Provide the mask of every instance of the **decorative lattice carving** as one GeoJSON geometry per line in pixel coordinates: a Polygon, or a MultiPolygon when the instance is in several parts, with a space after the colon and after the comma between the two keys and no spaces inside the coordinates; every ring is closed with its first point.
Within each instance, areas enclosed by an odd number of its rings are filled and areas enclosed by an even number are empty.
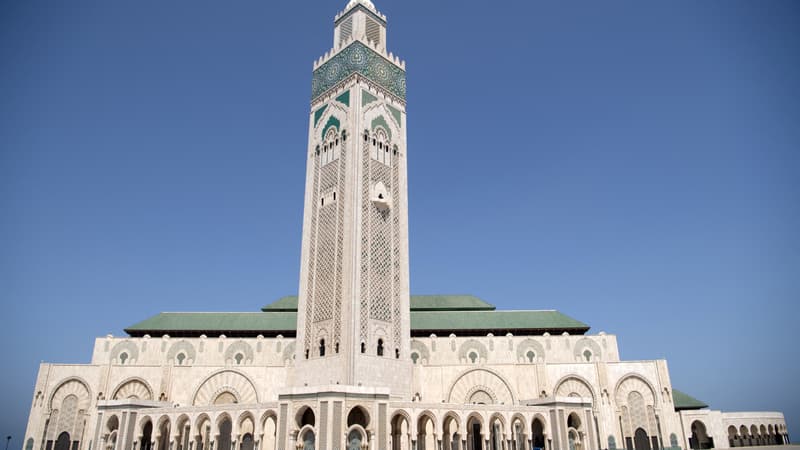
{"type": "Polygon", "coordinates": [[[316,259],[317,213],[319,202],[319,158],[313,157],[313,174],[311,212],[311,223],[308,231],[310,235],[309,237],[308,278],[306,286],[305,325],[306,329],[303,346],[307,349],[311,347],[311,339],[312,313],[314,306],[315,291],[316,259]]]}
{"type": "Polygon", "coordinates": [[[400,298],[401,290],[401,258],[400,253],[401,247],[400,224],[401,201],[400,194],[400,177],[398,155],[395,151],[392,156],[392,162],[391,166],[392,174],[392,198],[397,206],[393,208],[392,221],[392,263],[393,277],[392,281],[393,285],[392,294],[392,317],[394,346],[398,349],[402,347],[401,312],[401,302],[400,298]]]}
{"type": "Polygon", "coordinates": [[[558,385],[554,391],[556,396],[563,397],[570,397],[591,398],[593,405],[595,402],[595,397],[593,391],[586,382],[574,376],[570,376],[562,380],[558,385]]]}
{"type": "Polygon", "coordinates": [[[254,357],[254,352],[251,345],[244,341],[240,340],[229,345],[224,354],[224,360],[230,364],[252,364],[254,357]],[[241,357],[237,359],[237,355],[241,355],[241,357]]]}
{"type": "Polygon", "coordinates": [[[361,157],[362,167],[361,190],[361,252],[360,259],[361,263],[360,272],[360,306],[359,323],[360,327],[359,332],[361,342],[366,342],[368,337],[369,286],[369,279],[367,275],[369,273],[370,251],[370,235],[369,231],[370,217],[370,210],[373,206],[369,202],[370,194],[370,154],[369,139],[364,140],[361,157]]]}
{"type": "MultiPolygon", "coordinates": [[[[321,205],[319,210],[318,229],[318,236],[316,242],[317,251],[315,292],[312,298],[314,311],[313,322],[317,323],[332,319],[335,290],[335,283],[337,275],[336,267],[337,251],[337,224],[336,215],[338,202],[325,205],[321,205]]],[[[321,173],[321,192],[325,192],[338,185],[338,165],[329,165],[322,168],[321,173]]]]}
{"type": "MultiPolygon", "coordinates": [[[[337,204],[337,209],[336,262],[335,299],[333,307],[334,311],[333,341],[337,343],[341,341],[341,313],[343,294],[343,258],[344,236],[344,216],[346,203],[343,196],[337,204]]],[[[347,152],[344,141],[341,148],[338,179],[338,191],[342,196],[345,191],[347,152]]]]}
{"type": "MultiPolygon", "coordinates": [[[[396,215],[394,209],[381,210],[373,205],[370,205],[370,268],[369,272],[370,284],[370,317],[377,320],[391,322],[391,305],[393,297],[392,280],[392,215],[396,215]]],[[[382,182],[386,185],[391,185],[390,172],[391,168],[377,161],[371,161],[371,184],[382,182]]]]}
{"type": "Polygon", "coordinates": [[[152,391],[146,383],[138,379],[132,379],[122,383],[114,392],[112,399],[115,400],[128,399],[149,400],[153,400],[153,396],[152,391]]]}
{"type": "Polygon", "coordinates": [[[418,355],[419,363],[424,364],[428,364],[430,361],[430,354],[428,349],[426,345],[422,342],[418,340],[412,340],[410,345],[412,354],[416,353],[418,355]]]}
{"type": "Polygon", "coordinates": [[[469,353],[474,352],[479,356],[481,362],[485,362],[488,356],[488,351],[485,345],[479,341],[474,339],[469,339],[461,344],[458,352],[459,358],[462,362],[470,360],[469,353]]]}
{"type": "Polygon", "coordinates": [[[188,341],[182,340],[172,344],[168,352],[167,357],[168,360],[178,362],[177,356],[182,353],[184,357],[180,362],[181,365],[187,365],[193,363],[196,357],[196,352],[194,346],[188,341]]]}
{"type": "Polygon", "coordinates": [[[118,364],[124,363],[129,364],[134,363],[138,359],[139,351],[137,346],[132,342],[127,340],[115,344],[111,351],[111,355],[112,361],[118,364]],[[121,357],[124,353],[125,357],[121,357]]]}
{"type": "Polygon", "coordinates": [[[599,344],[590,338],[582,338],[576,342],[573,351],[576,361],[586,362],[599,360],[602,356],[602,352],[599,344]],[[587,356],[589,356],[589,361],[587,361],[587,356]]]}
{"type": "Polygon", "coordinates": [[[544,361],[545,351],[543,346],[537,341],[528,337],[520,343],[517,348],[517,353],[516,353],[518,362],[524,362],[529,363],[542,362],[544,361]]]}
{"type": "Polygon", "coordinates": [[[463,374],[454,382],[449,391],[448,400],[449,403],[471,403],[472,397],[479,390],[489,393],[494,403],[513,404],[514,398],[512,391],[507,382],[498,375],[486,369],[474,369],[468,371],[463,374]]]}
{"type": "Polygon", "coordinates": [[[234,395],[237,401],[244,404],[252,404],[258,402],[256,390],[252,382],[246,377],[238,372],[230,370],[225,370],[214,374],[201,383],[194,396],[193,405],[211,405],[223,392],[229,392],[234,395]]]}
{"type": "Polygon", "coordinates": [[[90,404],[91,400],[89,389],[85,383],[76,379],[71,379],[62,383],[55,391],[50,400],[49,404],[51,410],[60,409],[62,403],[66,397],[73,395],[77,397],[79,401],[78,406],[78,410],[87,410],[90,404]]]}

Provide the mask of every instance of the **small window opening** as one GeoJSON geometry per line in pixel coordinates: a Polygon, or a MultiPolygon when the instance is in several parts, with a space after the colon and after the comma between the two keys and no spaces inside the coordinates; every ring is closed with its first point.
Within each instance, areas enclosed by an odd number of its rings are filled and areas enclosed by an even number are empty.
{"type": "Polygon", "coordinates": [[[336,192],[333,192],[333,199],[335,202],[336,198],[336,192]]]}
{"type": "Polygon", "coordinates": [[[383,199],[384,197],[382,193],[379,193],[378,195],[378,199],[383,199]]]}
{"type": "Polygon", "coordinates": [[[347,135],[346,131],[342,131],[342,140],[343,144],[345,141],[346,143],[347,135]]]}
{"type": "Polygon", "coordinates": [[[124,352],[119,355],[120,364],[124,365],[126,362],[129,356],[128,355],[126,352],[124,352]]]}
{"type": "Polygon", "coordinates": [[[183,353],[179,353],[176,358],[178,363],[178,365],[183,365],[184,360],[186,359],[186,355],[183,353]]]}
{"type": "Polygon", "coordinates": [[[396,360],[397,359],[401,358],[400,357],[400,350],[396,348],[395,351],[396,360]]]}
{"type": "Polygon", "coordinates": [[[378,339],[377,348],[377,355],[379,356],[383,356],[384,354],[384,344],[382,339],[378,339]]]}
{"type": "Polygon", "coordinates": [[[309,349],[306,349],[305,352],[305,359],[309,359],[309,349]]]}
{"type": "Polygon", "coordinates": [[[592,357],[592,353],[588,349],[583,352],[583,355],[587,362],[590,362],[592,357]]]}
{"type": "Polygon", "coordinates": [[[374,147],[377,143],[376,139],[373,138],[372,143],[372,144],[374,147]]]}
{"type": "Polygon", "coordinates": [[[325,356],[325,340],[323,339],[321,339],[319,345],[319,355],[322,356],[320,357],[325,356]]]}
{"type": "Polygon", "coordinates": [[[237,365],[241,365],[243,358],[244,360],[244,355],[241,353],[237,353],[234,358],[236,362],[237,365]]]}
{"type": "Polygon", "coordinates": [[[334,346],[335,353],[339,354],[339,344],[337,341],[334,346]]]}
{"type": "Polygon", "coordinates": [[[361,354],[366,353],[366,345],[363,341],[361,344],[361,354]]]}
{"type": "Polygon", "coordinates": [[[368,142],[368,138],[369,140],[367,133],[365,133],[364,136],[364,142],[368,142]]]}
{"type": "Polygon", "coordinates": [[[321,199],[321,204],[323,207],[325,203],[325,199],[323,196],[321,199]]]}
{"type": "Polygon", "coordinates": [[[526,354],[526,356],[528,360],[528,362],[534,362],[535,354],[533,351],[528,351],[526,354]]]}
{"type": "Polygon", "coordinates": [[[474,363],[475,363],[478,358],[478,357],[477,353],[473,352],[469,353],[469,358],[473,364],[474,363]]]}
{"type": "Polygon", "coordinates": [[[419,355],[417,352],[413,352],[411,355],[412,363],[416,365],[419,359],[419,355]]]}

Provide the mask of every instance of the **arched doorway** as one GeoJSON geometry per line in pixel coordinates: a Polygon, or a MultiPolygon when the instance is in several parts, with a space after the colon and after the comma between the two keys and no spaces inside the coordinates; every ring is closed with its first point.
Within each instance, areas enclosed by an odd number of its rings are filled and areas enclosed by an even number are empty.
{"type": "MultiPolygon", "coordinates": [[[[141,441],[140,450],[152,450],[152,435],[153,427],[152,422],[148,420],[145,424],[143,428],[141,441]]],[[[201,448],[197,450],[202,450],[201,448]]]]}
{"type": "Polygon", "coordinates": [[[459,431],[459,419],[454,415],[448,414],[443,421],[442,434],[442,446],[443,450],[457,450],[459,447],[461,438],[459,431]]]}
{"type": "Polygon", "coordinates": [[[353,429],[348,433],[347,440],[347,450],[362,450],[361,447],[363,441],[364,443],[364,437],[361,432],[357,429],[353,429]]]}
{"type": "Polygon", "coordinates": [[[313,430],[309,428],[304,432],[301,436],[300,442],[302,442],[302,450],[315,450],[315,435],[313,430]]]}
{"type": "Polygon", "coordinates": [[[231,450],[231,442],[232,422],[230,418],[226,417],[219,423],[219,432],[217,440],[218,444],[216,447],[217,450],[231,450]]]}
{"type": "Polygon", "coordinates": [[[568,432],[568,438],[569,450],[580,450],[580,437],[575,429],[570,429],[568,432]]]}
{"type": "Polygon", "coordinates": [[[531,428],[531,444],[534,449],[544,449],[545,447],[544,428],[544,424],[539,418],[535,418],[532,423],[531,428]]]}
{"type": "Polygon", "coordinates": [[[417,450],[436,450],[435,427],[433,419],[428,414],[423,414],[418,418],[417,439],[417,450]]]}
{"type": "Polygon", "coordinates": [[[402,414],[396,414],[392,419],[391,424],[392,450],[405,450],[410,448],[409,441],[409,423],[406,417],[402,414]]]}
{"type": "Polygon", "coordinates": [[[54,450],[70,450],[70,435],[66,432],[62,432],[58,437],[56,441],[54,450]]]}
{"type": "Polygon", "coordinates": [[[650,440],[646,431],[642,428],[637,428],[634,435],[634,440],[635,450],[651,450],[650,440]]]}
{"type": "Polygon", "coordinates": [[[503,433],[504,424],[497,418],[493,418],[490,423],[490,440],[491,450],[504,450],[504,431],[503,433]]]}
{"type": "Polygon", "coordinates": [[[347,420],[347,426],[350,427],[354,425],[358,425],[366,429],[369,423],[369,419],[368,415],[363,408],[357,406],[352,408],[348,415],[347,420]]]}
{"type": "Polygon", "coordinates": [[[158,445],[157,450],[169,450],[170,440],[170,420],[166,419],[161,422],[160,428],[159,426],[158,445]]]}
{"type": "Polygon", "coordinates": [[[695,449],[709,449],[714,448],[713,441],[708,435],[704,423],[700,421],[694,421],[691,425],[692,434],[690,438],[690,448],[695,449]]]}
{"type": "Polygon", "coordinates": [[[728,435],[729,445],[731,448],[739,446],[739,443],[738,434],[735,426],[729,426],[728,429],[728,435]]]}
{"type": "Polygon", "coordinates": [[[475,417],[471,417],[467,423],[467,443],[468,447],[467,450],[483,450],[482,431],[482,424],[480,420],[475,417]]]}
{"type": "Polygon", "coordinates": [[[241,450],[254,450],[254,439],[252,434],[251,433],[247,433],[242,437],[241,446],[241,450]]]}
{"type": "Polygon", "coordinates": [[[261,450],[276,450],[276,444],[277,422],[276,416],[270,415],[264,420],[263,429],[263,435],[261,447],[260,446],[261,450]]]}

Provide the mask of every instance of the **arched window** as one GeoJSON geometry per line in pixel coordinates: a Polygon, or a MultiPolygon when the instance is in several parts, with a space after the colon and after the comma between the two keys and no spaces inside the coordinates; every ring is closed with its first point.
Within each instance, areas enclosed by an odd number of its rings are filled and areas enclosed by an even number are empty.
{"type": "Polygon", "coordinates": [[[319,164],[324,165],[339,158],[339,137],[335,128],[331,127],[326,133],[324,138],[322,158],[319,164]]]}
{"type": "Polygon", "coordinates": [[[588,349],[584,351],[583,354],[584,357],[587,362],[590,362],[592,357],[592,352],[588,349]]]}
{"type": "Polygon", "coordinates": [[[325,356],[325,340],[323,339],[322,338],[319,342],[319,356],[321,356],[321,357],[325,356]]]}
{"type": "Polygon", "coordinates": [[[309,359],[309,349],[306,349],[305,352],[305,359],[309,359]]]}
{"type": "Polygon", "coordinates": [[[400,357],[400,351],[397,347],[395,350],[395,355],[396,359],[399,359],[400,357]]]}
{"type": "Polygon", "coordinates": [[[366,353],[366,345],[363,341],[361,344],[361,352],[362,354],[366,353]]]}
{"type": "Polygon", "coordinates": [[[186,357],[185,353],[181,352],[176,357],[176,358],[178,365],[183,365],[184,360],[185,362],[186,357]]]}
{"type": "Polygon", "coordinates": [[[389,141],[388,134],[383,128],[378,127],[374,132],[372,142],[373,148],[371,154],[373,159],[378,161],[386,165],[391,165],[391,158],[390,149],[391,145],[389,141]]]}
{"type": "Polygon", "coordinates": [[[535,353],[531,350],[530,350],[526,353],[526,357],[528,361],[528,362],[533,363],[535,359],[535,353]]]}
{"type": "Polygon", "coordinates": [[[128,352],[124,352],[120,354],[119,357],[120,364],[124,365],[128,359],[129,357],[127,353],[128,352]]]}
{"type": "Polygon", "coordinates": [[[337,341],[334,346],[335,353],[339,354],[339,344],[337,341]]]}
{"type": "Polygon", "coordinates": [[[377,355],[379,356],[383,356],[384,354],[384,346],[383,341],[382,339],[378,339],[377,348],[377,355]]]}
{"type": "Polygon", "coordinates": [[[234,357],[235,361],[237,365],[241,365],[242,362],[244,358],[244,355],[241,353],[237,353],[234,357]]]}
{"type": "Polygon", "coordinates": [[[477,353],[473,351],[474,352],[470,352],[468,356],[470,360],[473,364],[477,362],[478,357],[477,353]]]}
{"type": "Polygon", "coordinates": [[[315,450],[315,436],[313,431],[309,429],[303,435],[302,440],[302,450],[315,450]]]}
{"type": "Polygon", "coordinates": [[[412,363],[416,365],[419,359],[419,353],[415,352],[412,352],[411,355],[412,363]]]}

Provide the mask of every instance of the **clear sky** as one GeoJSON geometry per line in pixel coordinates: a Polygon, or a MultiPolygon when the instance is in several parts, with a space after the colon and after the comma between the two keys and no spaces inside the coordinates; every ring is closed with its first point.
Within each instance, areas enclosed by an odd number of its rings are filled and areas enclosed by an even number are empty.
{"type": "MultiPolygon", "coordinates": [[[[389,48],[407,61],[411,279],[412,293],[470,293],[506,309],[556,309],[618,337],[623,359],[668,358],[673,385],[722,410],[778,410],[786,413],[790,432],[800,433],[800,363],[797,334],[800,306],[800,6],[794,1],[502,1],[376,0],[389,19],[389,48]]],[[[332,46],[332,18],[347,1],[69,1],[10,0],[0,3],[0,352],[0,436],[13,435],[12,448],[20,448],[39,362],[89,362],[95,336],[123,335],[123,328],[161,311],[252,311],[282,295],[297,293],[306,147],[312,62],[332,46]]]]}

